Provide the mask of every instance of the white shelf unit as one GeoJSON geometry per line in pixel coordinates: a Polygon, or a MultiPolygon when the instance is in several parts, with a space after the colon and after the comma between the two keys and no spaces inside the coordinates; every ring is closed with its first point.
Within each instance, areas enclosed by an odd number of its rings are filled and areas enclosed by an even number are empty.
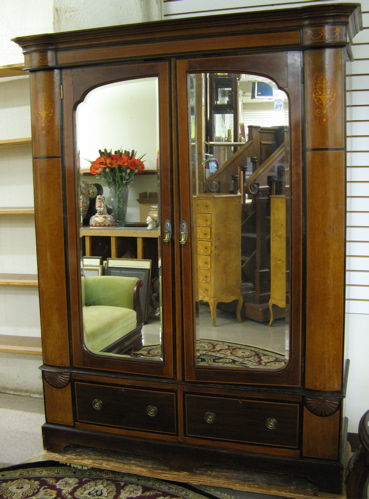
{"type": "Polygon", "coordinates": [[[28,76],[23,70],[20,64],[5,66],[0,66],[0,170],[1,174],[0,187],[0,352],[28,354],[40,354],[41,350],[36,251],[33,199],[33,185],[29,89],[28,76]]]}

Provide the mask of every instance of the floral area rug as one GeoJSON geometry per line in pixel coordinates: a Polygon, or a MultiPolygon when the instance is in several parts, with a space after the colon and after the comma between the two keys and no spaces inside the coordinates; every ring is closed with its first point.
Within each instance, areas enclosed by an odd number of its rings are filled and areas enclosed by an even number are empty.
{"type": "Polygon", "coordinates": [[[190,486],[168,482],[156,479],[113,471],[90,468],[79,468],[49,461],[45,461],[22,466],[11,467],[0,470],[0,499],[7,499],[89,499],[93,498],[116,499],[212,499],[219,497],[200,491],[196,491],[190,486]]]}
{"type": "MultiPolygon", "coordinates": [[[[269,369],[280,369],[286,366],[286,360],[284,355],[274,352],[251,346],[223,341],[206,339],[199,339],[196,345],[196,354],[197,366],[202,367],[212,366],[215,367],[250,368],[269,369]]],[[[162,353],[160,345],[152,345],[144,347],[138,351],[130,354],[135,357],[142,357],[156,359],[161,359],[162,353]]]]}

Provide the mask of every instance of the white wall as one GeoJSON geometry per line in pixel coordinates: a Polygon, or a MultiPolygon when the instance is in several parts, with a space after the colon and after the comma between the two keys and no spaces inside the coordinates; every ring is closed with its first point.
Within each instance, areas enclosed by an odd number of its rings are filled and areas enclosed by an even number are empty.
{"type": "Polygon", "coordinates": [[[64,31],[150,21],[161,19],[161,0],[103,0],[45,0],[1,0],[0,13],[0,65],[23,63],[23,57],[21,49],[11,39],[20,36],[38,34],[56,31],[64,31]]]}
{"type": "Polygon", "coordinates": [[[0,17],[0,65],[6,65],[24,62],[21,48],[10,40],[13,38],[19,36],[53,31],[53,3],[49,0],[1,0],[0,17]]]}
{"type": "Polygon", "coordinates": [[[76,0],[54,0],[55,15],[54,22],[54,31],[66,31],[71,30],[133,23],[151,21],[157,20],[161,18],[161,0],[124,0],[122,1],[114,0],[76,0]]]}

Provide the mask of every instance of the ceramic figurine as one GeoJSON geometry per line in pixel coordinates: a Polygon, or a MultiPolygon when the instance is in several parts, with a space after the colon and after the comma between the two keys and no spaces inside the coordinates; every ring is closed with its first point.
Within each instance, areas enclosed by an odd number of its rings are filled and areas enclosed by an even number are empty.
{"type": "Polygon", "coordinates": [[[96,198],[96,214],[91,217],[89,223],[91,227],[108,227],[115,226],[116,224],[113,216],[108,214],[105,202],[105,197],[99,194],[96,198]]]}

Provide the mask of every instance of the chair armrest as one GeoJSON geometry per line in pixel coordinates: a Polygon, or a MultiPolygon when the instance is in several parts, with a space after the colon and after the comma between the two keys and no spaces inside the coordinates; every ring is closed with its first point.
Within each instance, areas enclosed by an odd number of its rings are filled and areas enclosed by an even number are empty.
{"type": "Polygon", "coordinates": [[[142,280],[138,280],[136,284],[134,289],[133,300],[133,307],[136,313],[137,317],[137,327],[142,327],[143,325],[143,314],[141,304],[140,294],[141,290],[144,284],[142,280]]]}

